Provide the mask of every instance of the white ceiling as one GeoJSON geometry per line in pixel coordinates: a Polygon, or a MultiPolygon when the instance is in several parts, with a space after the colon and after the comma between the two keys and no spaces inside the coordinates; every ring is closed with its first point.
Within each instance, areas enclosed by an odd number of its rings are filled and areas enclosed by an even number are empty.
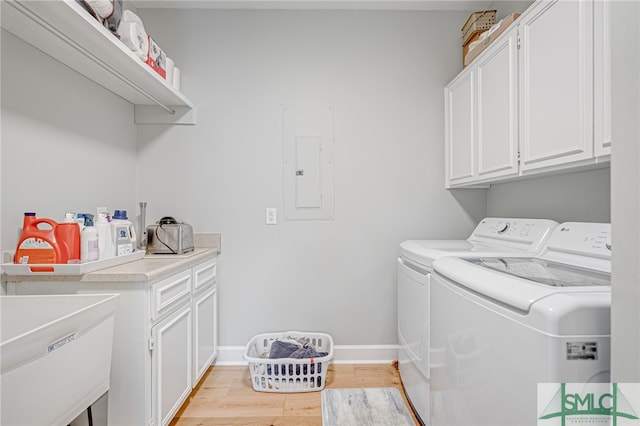
{"type": "Polygon", "coordinates": [[[487,9],[491,8],[495,1],[472,0],[446,0],[442,1],[430,0],[129,0],[137,9],[148,8],[170,8],[193,9],[352,9],[375,10],[444,10],[471,11],[487,9]]]}

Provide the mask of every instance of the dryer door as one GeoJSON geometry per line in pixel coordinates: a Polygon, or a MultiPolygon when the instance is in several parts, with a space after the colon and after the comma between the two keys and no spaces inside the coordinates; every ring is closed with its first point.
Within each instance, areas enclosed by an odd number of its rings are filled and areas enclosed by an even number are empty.
{"type": "Polygon", "coordinates": [[[429,271],[400,256],[397,261],[398,309],[398,329],[399,343],[411,362],[415,364],[425,377],[429,377],[428,361],[429,317],[429,283],[431,275],[429,271]]]}

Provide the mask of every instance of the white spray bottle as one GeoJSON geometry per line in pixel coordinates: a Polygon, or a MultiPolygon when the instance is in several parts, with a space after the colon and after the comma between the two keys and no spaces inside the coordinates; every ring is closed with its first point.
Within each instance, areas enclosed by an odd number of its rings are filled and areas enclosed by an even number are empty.
{"type": "Polygon", "coordinates": [[[98,247],[99,259],[107,259],[115,256],[115,250],[111,226],[107,218],[107,213],[100,212],[96,221],[95,226],[98,236],[98,247]]]}

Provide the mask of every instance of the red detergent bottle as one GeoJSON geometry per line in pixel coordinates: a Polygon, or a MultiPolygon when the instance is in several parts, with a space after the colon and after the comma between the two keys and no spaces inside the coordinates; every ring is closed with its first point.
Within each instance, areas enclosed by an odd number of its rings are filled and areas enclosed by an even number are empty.
{"type": "Polygon", "coordinates": [[[75,219],[75,214],[71,213],[67,213],[65,216],[65,220],[63,223],[59,223],[55,229],[56,239],[60,245],[61,251],[65,257],[64,263],[76,263],[80,262],[81,256],[81,229],[79,224],[75,219]]]}
{"type": "Polygon", "coordinates": [[[26,212],[24,216],[22,234],[17,245],[16,252],[14,259],[14,263],[39,264],[66,263],[65,253],[61,249],[56,237],[55,231],[58,224],[53,220],[43,218],[39,220],[34,212],[26,212]]]}

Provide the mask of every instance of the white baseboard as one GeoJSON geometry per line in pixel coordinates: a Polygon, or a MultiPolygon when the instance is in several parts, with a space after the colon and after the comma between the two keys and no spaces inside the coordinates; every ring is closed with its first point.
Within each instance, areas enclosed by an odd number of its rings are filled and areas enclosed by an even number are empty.
{"type": "MultiPolygon", "coordinates": [[[[398,345],[334,345],[334,356],[332,362],[336,364],[383,364],[390,363],[397,358],[398,345]]],[[[218,353],[215,365],[246,365],[247,363],[243,358],[245,346],[222,346],[218,348],[218,353]]]]}

